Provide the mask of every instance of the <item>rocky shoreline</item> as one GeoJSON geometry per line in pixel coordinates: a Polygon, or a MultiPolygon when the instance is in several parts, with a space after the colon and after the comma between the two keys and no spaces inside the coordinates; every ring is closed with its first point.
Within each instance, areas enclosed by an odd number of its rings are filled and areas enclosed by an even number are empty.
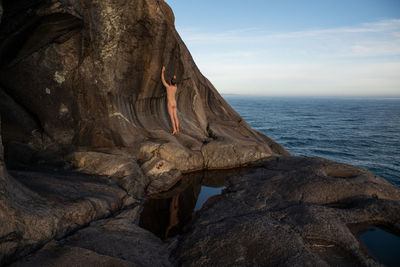
{"type": "Polygon", "coordinates": [[[380,265],[368,253],[358,239],[358,233],[370,225],[381,225],[395,233],[400,234],[400,202],[399,189],[373,174],[359,168],[319,158],[285,157],[278,157],[267,161],[247,174],[228,177],[229,185],[225,192],[202,209],[185,234],[177,238],[177,245],[173,252],[179,263],[185,266],[220,265],[226,266],[237,265],[268,265],[291,266],[296,265],[331,266],[341,266],[352,265],[371,266],[380,265]]]}
{"type": "MultiPolygon", "coordinates": [[[[190,222],[183,234],[167,239],[163,241],[150,232],[138,226],[143,202],[139,202],[122,207],[118,206],[110,207],[112,196],[120,202],[124,193],[119,193],[115,184],[99,177],[85,177],[75,174],[77,181],[68,184],[71,174],[61,178],[62,184],[53,183],[55,172],[51,176],[51,185],[42,173],[35,177],[32,172],[11,172],[17,180],[40,195],[47,195],[46,203],[53,201],[52,213],[56,204],[68,210],[68,201],[74,201],[75,220],[86,217],[79,213],[76,198],[84,198],[90,192],[91,203],[95,203],[95,198],[108,200],[102,203],[97,199],[97,212],[108,205],[110,213],[76,227],[59,233],[55,238],[42,243],[44,246],[34,253],[16,261],[10,266],[72,266],[74,262],[83,266],[91,266],[97,264],[104,266],[149,266],[158,265],[162,266],[237,265],[316,265],[320,266],[341,265],[381,266],[378,262],[370,255],[358,238],[358,233],[373,225],[384,226],[395,234],[400,234],[400,190],[381,178],[359,168],[319,158],[287,157],[275,157],[258,163],[245,172],[234,174],[228,172],[226,177],[228,185],[221,195],[212,198],[196,215],[195,219],[190,222]],[[107,187],[108,196],[99,194],[101,187],[107,187]],[[81,191],[77,192],[76,187],[79,183],[81,191]],[[34,179],[36,184],[26,180],[34,179]]],[[[82,212],[88,213],[88,208],[81,207],[82,212]]]]}
{"type": "Polygon", "coordinates": [[[266,136],[252,129],[225,101],[210,82],[201,74],[174,26],[174,16],[169,6],[162,0],[138,0],[132,1],[22,0],[18,1],[0,1],[0,196],[0,265],[23,266],[95,266],[260,265],[350,265],[379,266],[359,241],[357,234],[368,225],[382,225],[399,236],[400,230],[400,189],[363,169],[318,158],[292,157],[283,147],[266,136]],[[222,194],[209,200],[180,235],[163,240],[139,226],[143,204],[148,197],[170,189],[180,181],[182,174],[200,170],[237,168],[248,165],[248,172],[226,172],[227,187],[222,194]],[[165,94],[159,78],[162,65],[178,76],[178,107],[182,128],[179,136],[172,136],[165,103],[165,94]]]}

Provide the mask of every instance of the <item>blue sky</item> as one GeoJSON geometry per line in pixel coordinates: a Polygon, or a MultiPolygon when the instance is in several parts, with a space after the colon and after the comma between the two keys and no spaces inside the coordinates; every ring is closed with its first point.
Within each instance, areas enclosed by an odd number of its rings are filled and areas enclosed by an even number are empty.
{"type": "Polygon", "coordinates": [[[175,14],[175,25],[201,71],[213,83],[220,93],[267,95],[314,96],[400,96],[400,0],[257,0],[242,1],[236,0],[167,0],[175,14]]]}

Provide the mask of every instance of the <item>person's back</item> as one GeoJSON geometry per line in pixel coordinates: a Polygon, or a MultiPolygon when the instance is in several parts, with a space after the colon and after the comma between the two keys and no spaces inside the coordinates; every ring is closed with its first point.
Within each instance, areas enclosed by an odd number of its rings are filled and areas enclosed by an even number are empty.
{"type": "Polygon", "coordinates": [[[172,85],[168,85],[170,86],[166,87],[167,94],[167,98],[168,104],[170,104],[176,107],[176,101],[175,97],[177,89],[177,86],[175,85],[176,86],[172,85]]]}
{"type": "Polygon", "coordinates": [[[170,80],[170,84],[169,84],[165,81],[164,76],[165,67],[163,66],[161,74],[161,79],[166,89],[167,93],[167,104],[168,112],[170,117],[173,130],[172,134],[174,135],[179,133],[179,122],[177,114],[177,105],[175,97],[177,89],[176,80],[176,76],[175,76],[170,80]]]}

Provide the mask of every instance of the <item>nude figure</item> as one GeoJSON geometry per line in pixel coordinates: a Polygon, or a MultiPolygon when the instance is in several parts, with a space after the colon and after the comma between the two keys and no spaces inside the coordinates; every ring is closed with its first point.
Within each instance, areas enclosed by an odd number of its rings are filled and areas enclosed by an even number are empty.
{"type": "Polygon", "coordinates": [[[166,82],[164,78],[165,66],[162,67],[161,78],[162,82],[166,88],[167,94],[167,104],[168,112],[170,117],[173,130],[172,134],[175,135],[179,133],[179,122],[177,114],[177,106],[175,96],[177,90],[176,81],[176,76],[174,75],[169,84],[166,82]]]}

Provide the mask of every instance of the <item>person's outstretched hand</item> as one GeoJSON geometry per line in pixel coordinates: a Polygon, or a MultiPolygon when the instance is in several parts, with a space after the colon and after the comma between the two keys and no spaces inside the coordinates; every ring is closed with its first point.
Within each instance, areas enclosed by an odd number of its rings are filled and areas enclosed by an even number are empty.
{"type": "Polygon", "coordinates": [[[163,66],[162,69],[163,73],[165,70],[165,66],[163,66]]]}

